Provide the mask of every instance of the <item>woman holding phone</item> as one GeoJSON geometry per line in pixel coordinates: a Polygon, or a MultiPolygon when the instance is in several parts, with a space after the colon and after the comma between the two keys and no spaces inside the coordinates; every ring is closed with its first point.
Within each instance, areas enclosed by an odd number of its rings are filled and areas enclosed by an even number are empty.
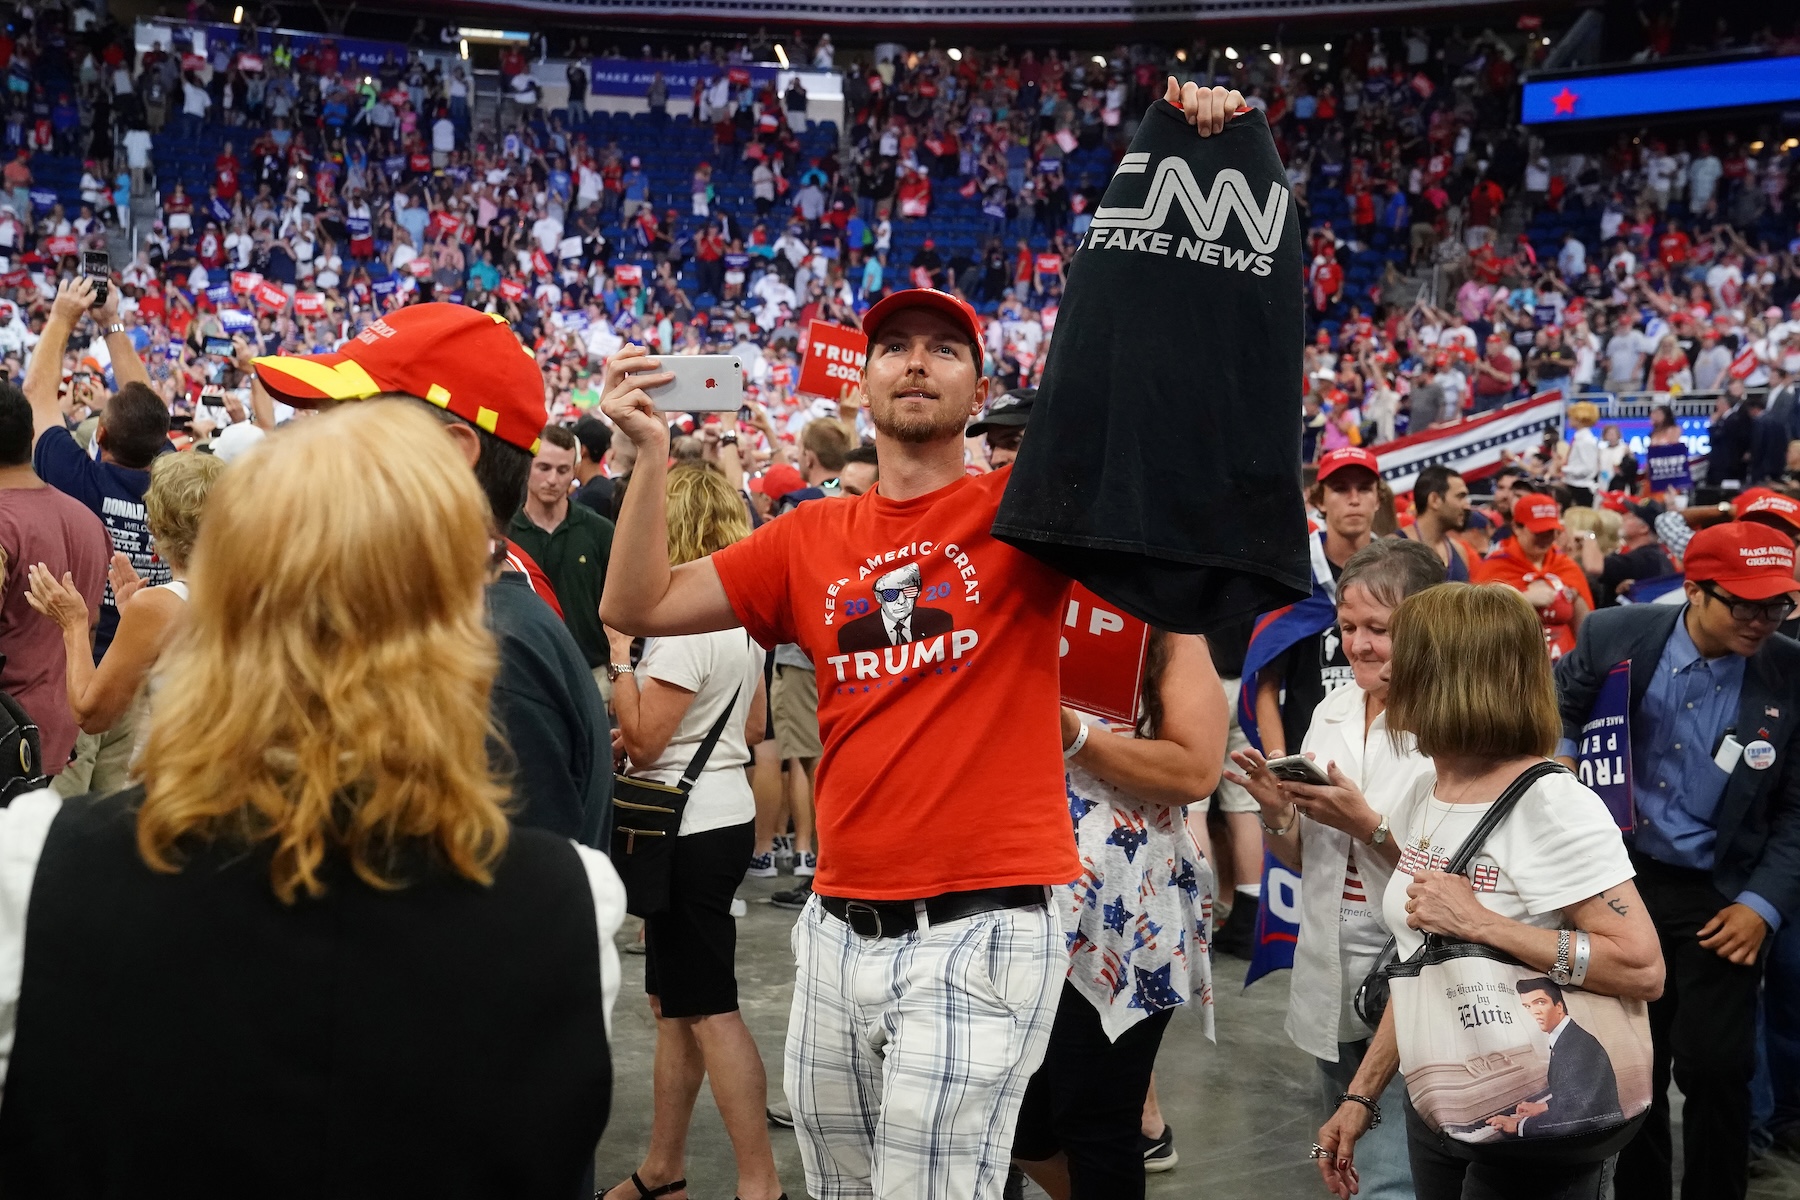
{"type": "MultiPolygon", "coordinates": [[[[1354,683],[1335,690],[1318,707],[1301,746],[1317,783],[1298,782],[1306,768],[1283,763],[1279,777],[1259,752],[1250,748],[1231,755],[1243,774],[1226,772],[1226,778],[1246,788],[1261,806],[1265,845],[1287,868],[1301,873],[1299,934],[1295,952],[1286,1033],[1318,1061],[1321,1103],[1328,1116],[1368,1052],[1373,1032],[1353,1009],[1354,992],[1391,936],[1379,909],[1380,893],[1399,855],[1386,815],[1430,765],[1407,736],[1392,737],[1386,718],[1392,613],[1407,597],[1444,581],[1445,565],[1429,547],[1414,541],[1382,538],[1350,557],[1339,580],[1338,633],[1354,672],[1354,683]]],[[[1365,1140],[1359,1164],[1362,1196],[1376,1200],[1408,1200],[1413,1194],[1404,1134],[1397,1124],[1383,1127],[1365,1140]]],[[[1396,1084],[1382,1101],[1398,1105],[1401,1088],[1396,1084]]]]}

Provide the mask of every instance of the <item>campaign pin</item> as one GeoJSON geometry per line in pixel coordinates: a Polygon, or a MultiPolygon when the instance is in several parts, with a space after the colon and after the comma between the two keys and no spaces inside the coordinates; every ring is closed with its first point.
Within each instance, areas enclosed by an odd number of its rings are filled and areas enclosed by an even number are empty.
{"type": "Polygon", "coordinates": [[[1774,764],[1776,757],[1776,750],[1770,742],[1758,739],[1744,747],[1743,756],[1745,762],[1754,770],[1766,770],[1774,764]]]}

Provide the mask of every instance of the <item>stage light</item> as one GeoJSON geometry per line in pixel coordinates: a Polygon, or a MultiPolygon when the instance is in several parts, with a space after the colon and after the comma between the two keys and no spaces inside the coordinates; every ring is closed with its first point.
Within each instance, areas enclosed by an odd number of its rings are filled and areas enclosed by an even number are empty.
{"type": "Polygon", "coordinates": [[[1236,60],[1238,57],[1234,47],[1227,46],[1224,51],[1224,55],[1229,60],[1236,60]]]}
{"type": "Polygon", "coordinates": [[[234,24],[241,24],[243,20],[244,9],[242,5],[237,5],[234,10],[233,21],[234,24]]]}
{"type": "Polygon", "coordinates": [[[1308,52],[1303,52],[1300,56],[1300,65],[1310,65],[1312,61],[1312,56],[1308,52]]]}
{"type": "Polygon", "coordinates": [[[1282,55],[1278,52],[1271,52],[1269,56],[1271,63],[1278,66],[1282,63],[1282,55]]]}
{"type": "Polygon", "coordinates": [[[783,46],[778,43],[774,45],[774,52],[779,63],[783,69],[789,69],[789,62],[783,46]]]}
{"type": "Polygon", "coordinates": [[[465,37],[460,40],[460,58],[465,61],[469,59],[469,43],[465,37]]]}
{"type": "Polygon", "coordinates": [[[1091,62],[1104,68],[1107,64],[1107,60],[1102,55],[1094,55],[1091,62]]]}
{"type": "Polygon", "coordinates": [[[948,57],[954,62],[960,62],[963,56],[962,51],[958,48],[953,47],[947,50],[948,57]]]}

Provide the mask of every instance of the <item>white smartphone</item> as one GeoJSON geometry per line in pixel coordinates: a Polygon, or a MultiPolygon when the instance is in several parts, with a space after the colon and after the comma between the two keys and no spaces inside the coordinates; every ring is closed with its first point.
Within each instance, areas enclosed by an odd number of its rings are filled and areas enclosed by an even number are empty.
{"type": "Polygon", "coordinates": [[[1277,778],[1291,782],[1321,785],[1329,785],[1330,779],[1327,773],[1313,760],[1302,754],[1295,754],[1268,761],[1268,768],[1277,778]]]}
{"type": "Polygon", "coordinates": [[[675,379],[666,384],[645,389],[660,412],[735,412],[744,405],[744,375],[741,359],[732,355],[661,355],[659,371],[674,373],[675,379]]]}

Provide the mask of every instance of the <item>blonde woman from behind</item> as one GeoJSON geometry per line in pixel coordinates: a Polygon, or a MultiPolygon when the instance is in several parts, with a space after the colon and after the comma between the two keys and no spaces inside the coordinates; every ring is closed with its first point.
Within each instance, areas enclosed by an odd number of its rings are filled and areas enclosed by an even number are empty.
{"type": "Polygon", "coordinates": [[[291,425],[234,463],[213,495],[194,555],[188,628],[165,658],[139,785],[108,797],[29,793],[0,813],[0,1033],[10,1045],[0,1130],[0,1188],[12,1195],[255,1191],[261,1197],[373,1194],[568,1197],[580,1187],[610,1106],[607,1018],[619,975],[611,941],[622,914],[623,891],[604,856],[542,831],[508,828],[505,785],[490,773],[488,695],[497,656],[481,598],[490,565],[486,504],[469,470],[429,415],[404,402],[369,401],[291,425]],[[206,1128],[205,1154],[168,1152],[206,1128]]]}

